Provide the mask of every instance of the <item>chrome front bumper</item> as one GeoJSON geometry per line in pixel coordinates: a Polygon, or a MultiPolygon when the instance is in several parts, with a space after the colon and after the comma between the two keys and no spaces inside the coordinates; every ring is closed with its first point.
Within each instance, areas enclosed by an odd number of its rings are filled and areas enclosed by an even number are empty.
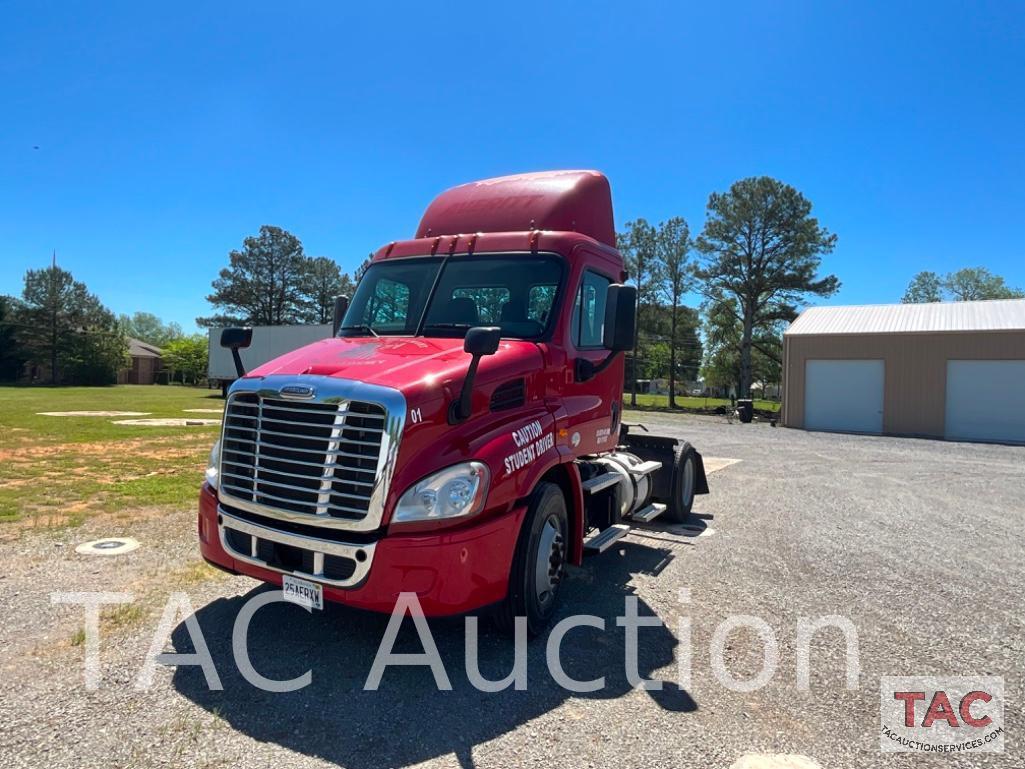
{"type": "Polygon", "coordinates": [[[237,560],[280,573],[292,575],[340,588],[353,588],[362,583],[369,573],[377,543],[363,544],[351,544],[285,532],[241,519],[218,505],[217,514],[218,533],[221,545],[227,553],[237,560]],[[267,546],[261,546],[261,541],[294,548],[300,555],[304,563],[310,563],[309,570],[282,567],[271,563],[259,555],[267,546]],[[324,573],[327,557],[347,559],[355,565],[351,576],[343,579],[334,578],[324,573]],[[249,548],[247,553],[232,544],[231,539],[239,540],[248,538],[249,548]],[[229,537],[229,532],[238,532],[235,536],[229,537]]]}

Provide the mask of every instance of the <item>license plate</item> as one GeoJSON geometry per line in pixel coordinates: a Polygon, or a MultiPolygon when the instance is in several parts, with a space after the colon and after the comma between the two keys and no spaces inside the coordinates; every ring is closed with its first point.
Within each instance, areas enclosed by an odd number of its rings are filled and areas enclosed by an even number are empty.
{"type": "Polygon", "coordinates": [[[310,609],[323,610],[323,600],[322,585],[287,575],[283,575],[282,582],[282,587],[284,599],[310,609]]]}

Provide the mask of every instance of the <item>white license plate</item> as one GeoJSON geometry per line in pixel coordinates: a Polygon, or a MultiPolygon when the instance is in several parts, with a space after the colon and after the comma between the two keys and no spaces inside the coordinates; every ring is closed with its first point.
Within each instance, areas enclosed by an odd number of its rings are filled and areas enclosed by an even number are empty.
{"type": "Polygon", "coordinates": [[[310,609],[323,610],[323,598],[322,585],[288,575],[283,575],[282,582],[282,587],[284,599],[310,609]]]}

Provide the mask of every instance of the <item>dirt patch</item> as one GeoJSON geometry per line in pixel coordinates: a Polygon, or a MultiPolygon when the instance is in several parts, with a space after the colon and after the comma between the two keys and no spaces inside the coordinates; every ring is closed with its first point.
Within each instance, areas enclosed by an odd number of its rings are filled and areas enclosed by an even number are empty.
{"type": "Polygon", "coordinates": [[[153,412],[119,411],[107,411],[100,410],[96,411],[71,411],[49,412],[37,412],[37,415],[60,417],[102,417],[125,416],[144,416],[153,412]]]}
{"type": "MultiPolygon", "coordinates": [[[[18,449],[8,449],[0,450],[0,461],[10,461],[14,463],[34,463],[35,459],[42,457],[54,458],[64,455],[99,456],[110,456],[113,448],[108,440],[95,442],[68,443],[57,446],[35,446],[18,449]]],[[[179,435],[148,438],[139,438],[117,441],[116,446],[119,454],[126,454],[144,456],[151,458],[160,458],[174,456],[176,451],[182,452],[182,440],[192,440],[197,442],[211,436],[204,434],[195,434],[184,437],[179,435]],[[161,446],[170,446],[166,451],[153,449],[161,446]],[[138,450],[145,446],[147,450],[144,454],[138,450]]],[[[212,419],[212,425],[220,422],[212,419]]]]}
{"type": "Polygon", "coordinates": [[[193,418],[152,418],[150,419],[139,419],[115,420],[113,424],[135,426],[171,427],[178,426],[186,427],[195,426],[204,426],[220,424],[220,420],[193,418]]]}

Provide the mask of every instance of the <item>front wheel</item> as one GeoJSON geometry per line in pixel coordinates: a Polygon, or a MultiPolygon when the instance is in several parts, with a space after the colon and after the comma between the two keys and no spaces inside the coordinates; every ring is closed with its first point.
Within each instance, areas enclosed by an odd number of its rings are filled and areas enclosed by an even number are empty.
{"type": "Polygon", "coordinates": [[[564,575],[568,534],[568,518],[565,499],[560,488],[556,484],[542,483],[533,492],[517,545],[510,573],[507,597],[496,610],[494,618],[499,630],[511,636],[514,632],[516,616],[526,616],[528,636],[533,637],[543,631],[553,616],[557,605],[559,587],[564,575]]]}

